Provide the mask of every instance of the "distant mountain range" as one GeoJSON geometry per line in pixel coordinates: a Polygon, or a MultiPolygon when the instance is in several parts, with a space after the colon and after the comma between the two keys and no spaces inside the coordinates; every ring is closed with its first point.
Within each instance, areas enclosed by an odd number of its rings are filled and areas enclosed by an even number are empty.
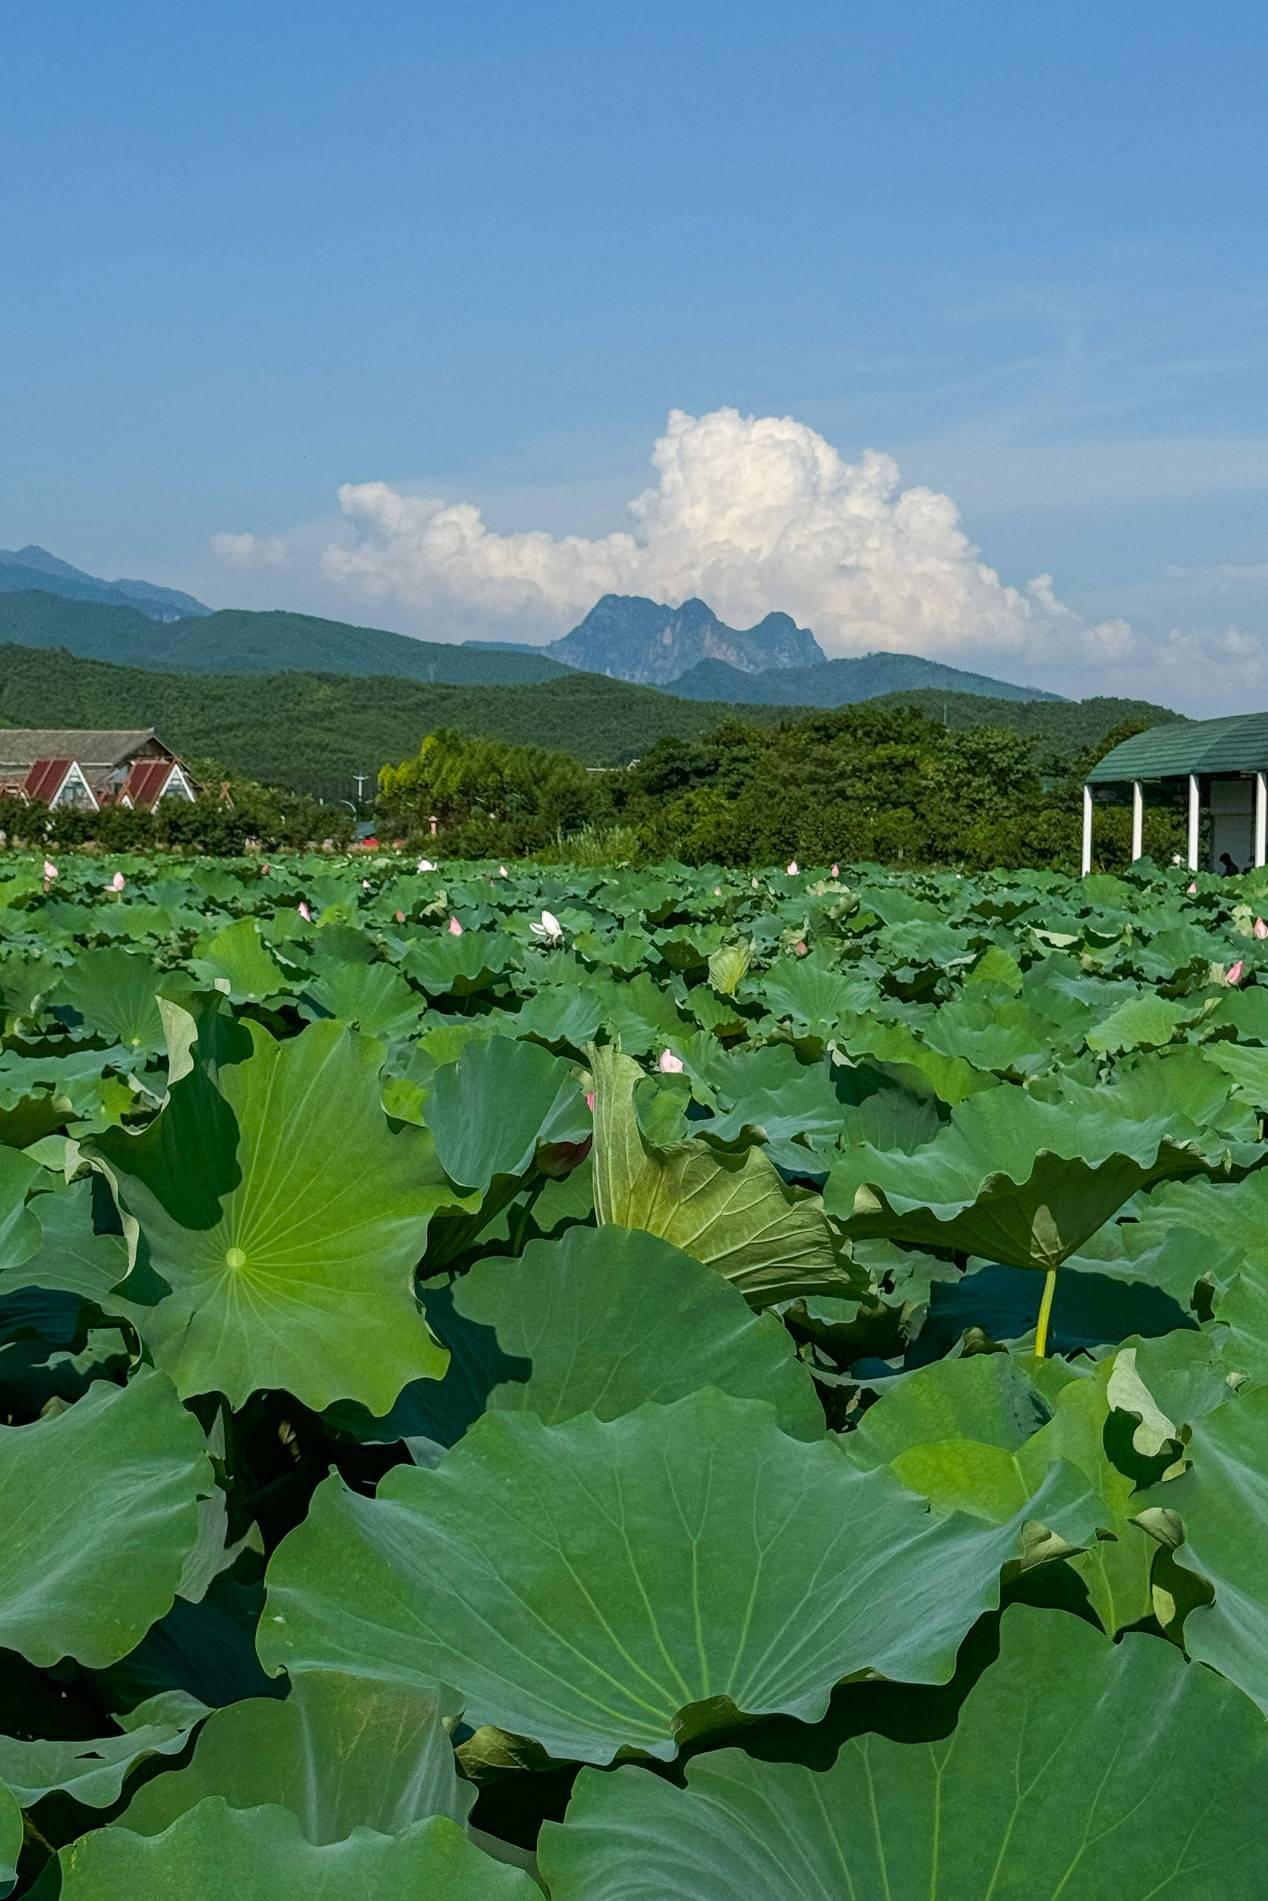
{"type": "Polygon", "coordinates": [[[135,609],[154,621],[167,622],[207,615],[212,611],[190,595],[141,580],[123,579],[109,582],[82,571],[33,543],[15,551],[0,550],[0,592],[9,593],[41,589],[67,600],[77,600],[135,609]]]}
{"type": "Polygon", "coordinates": [[[662,689],[689,700],[827,709],[892,694],[931,689],[1023,701],[1055,700],[1059,696],[904,653],[874,653],[855,658],[827,659],[812,633],[781,613],[771,613],[749,630],[729,628],[702,600],[691,598],[677,608],[636,596],[604,595],[571,632],[542,647],[504,642],[431,643],[393,632],[281,611],[213,610],[186,594],[138,580],[103,581],[33,544],[12,552],[0,551],[0,639],[143,668],[224,674],[327,672],[350,676],[391,675],[428,684],[517,685],[540,683],[575,670],[662,689]]]}

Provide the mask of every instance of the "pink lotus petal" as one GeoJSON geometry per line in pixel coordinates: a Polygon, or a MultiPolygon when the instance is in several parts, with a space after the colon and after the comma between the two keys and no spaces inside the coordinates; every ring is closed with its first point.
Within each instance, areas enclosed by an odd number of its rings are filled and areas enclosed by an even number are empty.
{"type": "Polygon", "coordinates": [[[57,866],[50,860],[46,859],[43,865],[43,876],[46,881],[51,881],[56,879],[59,875],[57,866]]]}
{"type": "Polygon", "coordinates": [[[1254,922],[1253,933],[1256,939],[1262,940],[1268,937],[1268,923],[1261,917],[1257,917],[1254,922]]]}
{"type": "Polygon", "coordinates": [[[795,876],[799,875],[799,867],[795,858],[790,860],[786,868],[787,875],[791,876],[795,876]]]}
{"type": "Polygon", "coordinates": [[[797,941],[795,947],[795,951],[798,956],[806,956],[808,949],[806,942],[802,939],[797,941]]]}
{"type": "Polygon", "coordinates": [[[116,872],[110,882],[110,889],[114,892],[118,893],[124,890],[126,882],[123,872],[116,872]]]}
{"type": "Polygon", "coordinates": [[[834,879],[839,877],[840,873],[839,864],[835,863],[831,867],[831,875],[834,879]]]}
{"type": "Polygon", "coordinates": [[[595,1093],[593,1090],[585,1091],[585,1098],[588,1109],[593,1113],[595,1102],[595,1093]]]}
{"type": "Polygon", "coordinates": [[[667,1048],[661,1052],[657,1066],[662,1073],[673,1074],[683,1073],[684,1067],[684,1062],[667,1048]]]}
{"type": "Polygon", "coordinates": [[[395,921],[399,924],[405,922],[405,913],[401,910],[397,910],[395,913],[395,921]]]}
{"type": "Polygon", "coordinates": [[[1195,882],[1191,882],[1187,888],[1187,895],[1196,895],[1198,888],[1195,882]]]}
{"type": "Polygon", "coordinates": [[[312,923],[312,914],[310,909],[306,902],[302,900],[297,904],[297,911],[301,918],[306,922],[312,923]]]}
{"type": "Polygon", "coordinates": [[[1244,960],[1238,959],[1226,971],[1225,982],[1229,985],[1236,985],[1241,982],[1244,972],[1244,960]]]}
{"type": "Polygon", "coordinates": [[[463,934],[463,928],[457,917],[451,917],[449,921],[448,928],[449,933],[455,937],[463,934]]]}

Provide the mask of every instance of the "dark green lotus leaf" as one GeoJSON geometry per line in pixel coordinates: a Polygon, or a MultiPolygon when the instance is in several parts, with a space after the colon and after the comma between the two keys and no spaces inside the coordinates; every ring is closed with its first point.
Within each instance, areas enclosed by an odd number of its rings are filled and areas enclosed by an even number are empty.
{"type": "Polygon", "coordinates": [[[265,944],[254,917],[242,917],[213,935],[205,944],[201,956],[192,961],[193,972],[205,983],[222,991],[234,1002],[265,1002],[283,995],[291,985],[289,975],[265,944]]]}
{"type": "Polygon", "coordinates": [[[149,1780],[132,1799],[120,1825],[146,1835],[158,1834],[208,1796],[222,1796],[237,1810],[275,1804],[292,1811],[309,1841],[319,1845],[342,1841],[360,1827],[394,1835],[430,1815],[445,1815],[464,1825],[475,1798],[475,1788],[459,1779],[446,1723],[459,1713],[451,1694],[339,1672],[298,1673],[285,1700],[253,1697],[213,1713],[204,1724],[188,1766],[149,1780]]]}
{"type": "Polygon", "coordinates": [[[60,978],[53,1001],[67,1005],[80,1016],[91,1033],[128,1048],[159,1052],[164,1046],[164,1029],[156,997],[161,975],[147,955],[116,947],[83,950],[60,978]]]}
{"type": "MultiPolygon", "coordinates": [[[[121,1234],[95,1231],[94,1222],[94,1193],[92,1180],[81,1178],[67,1187],[35,1195],[27,1207],[39,1229],[38,1251],[16,1270],[0,1276],[0,1293],[24,1285],[74,1293],[96,1305],[109,1306],[111,1295],[128,1271],[128,1248],[121,1234]]],[[[3,1155],[0,1151],[0,1177],[3,1173],[3,1155]]],[[[51,1179],[41,1171],[45,1183],[51,1179]]]]}
{"type": "Polygon", "coordinates": [[[17,1798],[0,1783],[0,1895],[8,1894],[17,1876],[17,1865],[23,1842],[24,1828],[22,1813],[17,1798]]]}
{"type": "Polygon", "coordinates": [[[868,1734],[848,1741],[832,1769],[753,1760],[734,1749],[699,1757],[688,1766],[686,1791],[635,1766],[607,1775],[583,1770],[564,1824],[546,1824],[539,1861],[554,1901],[806,1901],[1111,1901],[1249,1901],[1261,1891],[1261,1818],[1268,1795],[1266,1733],[1251,1704],[1157,1637],[1129,1636],[1116,1646],[1074,1617],[1016,1607],[1005,1616],[1000,1655],[972,1689],[953,1733],[923,1745],[868,1734]]]}
{"type": "Polygon", "coordinates": [[[804,1439],[822,1436],[825,1421],[809,1375],[797,1359],[791,1337],[773,1317],[754,1314],[741,1294],[695,1258],[644,1232],[574,1227],[557,1240],[535,1240],[516,1261],[492,1258],[479,1262],[453,1289],[458,1314],[494,1332],[501,1350],[528,1365],[527,1377],[495,1385],[485,1403],[497,1409],[529,1409],[550,1424],[586,1411],[611,1420],[649,1400],[666,1404],[709,1385],[741,1398],[768,1399],[785,1429],[804,1439]]]}
{"type": "MultiPolygon", "coordinates": [[[[387,1041],[416,1035],[427,1002],[398,971],[388,964],[330,960],[304,985],[298,1007],[308,1017],[334,1017],[370,1035],[387,1041]]],[[[323,931],[323,942],[330,933],[323,931]]]]}
{"type": "Polygon", "coordinates": [[[642,1072],[632,1059],[613,1046],[591,1050],[595,1097],[593,1169],[595,1210],[599,1223],[652,1232],[699,1259],[730,1280],[756,1305],[805,1293],[849,1291],[849,1281],[840,1267],[819,1198],[788,1190],[761,1150],[752,1147],[738,1156],[719,1154],[697,1139],[663,1147],[648,1141],[640,1129],[633,1096],[642,1072]]]}
{"type": "Polygon", "coordinates": [[[490,933],[467,929],[459,937],[440,930],[415,938],[402,962],[405,972],[430,997],[464,997],[489,987],[501,975],[519,962],[512,946],[490,933]]]}
{"type": "Polygon", "coordinates": [[[169,1290],[149,1305],[146,1287],[123,1309],[183,1395],[222,1391],[236,1406],[260,1388],[285,1388],[316,1409],[346,1397],[385,1413],[409,1379],[441,1373],[445,1360],[417,1310],[412,1281],[433,1211],[455,1200],[424,1130],[390,1130],[379,1101],[380,1045],[332,1022],[318,1022],[282,1045],[255,1023],[245,1025],[250,1055],[210,1071],[200,1064],[173,1086],[167,1106],[142,1134],[104,1136],[97,1146],[146,1245],[148,1268],[169,1290]]]}
{"type": "Polygon", "coordinates": [[[343,1668],[417,1684],[452,1683],[474,1728],[486,1723],[535,1740],[552,1756],[606,1762],[627,1745],[668,1760],[682,1738],[750,1714],[779,1711],[817,1721],[838,1679],[866,1670],[914,1683],[946,1681],[967,1628],[998,1600],[1000,1567],[1052,1536],[1081,1543],[1096,1523],[1081,1482],[1064,1466],[1018,1518],[1002,1528],[958,1516],[936,1517],[886,1471],[857,1472],[830,1440],[804,1444],[780,1431],[769,1406],[705,1391],[668,1406],[649,1405],[611,1422],[586,1414],[550,1427],[529,1412],[489,1412],[432,1471],[395,1467],[371,1501],[329,1479],[271,1560],[258,1648],[268,1669],[343,1668]]]}
{"type": "Polygon", "coordinates": [[[529,1172],[539,1149],[553,1144],[581,1145],[591,1134],[591,1117],[575,1069],[537,1044],[496,1037],[467,1046],[455,1061],[436,1070],[425,1112],[440,1162],[453,1182],[486,1194],[496,1176],[519,1177],[529,1172]]]}
{"type": "Polygon", "coordinates": [[[125,1388],[98,1381],[75,1406],[27,1425],[0,1427],[0,1516],[7,1534],[0,1552],[0,1643],[46,1668],[68,1655],[93,1668],[122,1657],[173,1603],[186,1554],[196,1537],[196,1500],[211,1489],[212,1476],[199,1423],[180,1405],[170,1382],[160,1374],[141,1370],[125,1388]]]}
{"type": "Polygon", "coordinates": [[[63,1901],[209,1901],[212,1896],[233,1896],[235,1901],[382,1901],[540,1901],[540,1891],[527,1872],[497,1864],[472,1845],[460,1828],[446,1817],[433,1817],[391,1837],[361,1827],[342,1842],[318,1846],[306,1839],[295,1816],[277,1805],[240,1810],[213,1796],[181,1816],[160,1836],[141,1836],[119,1825],[87,1834],[60,1851],[63,1901]]]}
{"type": "Polygon", "coordinates": [[[825,1205],[854,1232],[979,1254],[1013,1267],[1056,1268],[1145,1186],[1164,1177],[1201,1171],[1207,1164],[1192,1126],[1160,1111],[1146,1121],[1117,1114],[1112,1100],[1076,1117],[1067,1101],[1044,1102],[1018,1086],[1001,1085],[960,1105],[934,1140],[914,1154],[878,1152],[864,1146],[835,1164],[825,1192],[825,1205]]]}
{"type": "Polygon", "coordinates": [[[930,1048],[967,1063],[976,1071],[1021,1078],[1038,1073],[1052,1064],[1054,1051],[1050,1030],[1025,1002],[1012,998],[1004,1000],[973,987],[938,1009],[922,1033],[930,1048]]]}
{"type": "Polygon", "coordinates": [[[148,1700],[120,1719],[120,1733],[86,1741],[24,1740],[0,1734],[0,1779],[7,1783],[24,1807],[30,1806],[56,1790],[91,1808],[112,1807],[132,1770],[150,1758],[179,1754],[206,1713],[205,1706],[182,1691],[169,1691],[148,1700]]]}

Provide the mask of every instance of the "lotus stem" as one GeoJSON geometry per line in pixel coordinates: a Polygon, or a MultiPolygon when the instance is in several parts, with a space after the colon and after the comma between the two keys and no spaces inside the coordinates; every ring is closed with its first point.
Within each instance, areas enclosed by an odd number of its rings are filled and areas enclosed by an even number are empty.
{"type": "Polygon", "coordinates": [[[1050,1268],[1045,1274],[1045,1282],[1040,1304],[1036,1329],[1034,1353],[1037,1359],[1046,1358],[1050,1319],[1057,1278],[1057,1268],[1050,1268]]]}

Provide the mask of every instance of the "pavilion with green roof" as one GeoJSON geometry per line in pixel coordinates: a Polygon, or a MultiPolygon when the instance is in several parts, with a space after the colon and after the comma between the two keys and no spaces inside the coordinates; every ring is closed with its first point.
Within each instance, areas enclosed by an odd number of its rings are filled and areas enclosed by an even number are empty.
{"type": "Polygon", "coordinates": [[[1239,867],[1264,866],[1268,844],[1268,711],[1202,721],[1180,720],[1133,736],[1112,749],[1092,770],[1083,789],[1082,869],[1085,876],[1091,869],[1095,788],[1129,785],[1132,798],[1132,861],[1142,856],[1145,787],[1155,784],[1171,793],[1178,782],[1187,782],[1188,832],[1188,865],[1198,870],[1201,817],[1205,809],[1211,816],[1208,868],[1216,871],[1225,852],[1239,867]]]}

